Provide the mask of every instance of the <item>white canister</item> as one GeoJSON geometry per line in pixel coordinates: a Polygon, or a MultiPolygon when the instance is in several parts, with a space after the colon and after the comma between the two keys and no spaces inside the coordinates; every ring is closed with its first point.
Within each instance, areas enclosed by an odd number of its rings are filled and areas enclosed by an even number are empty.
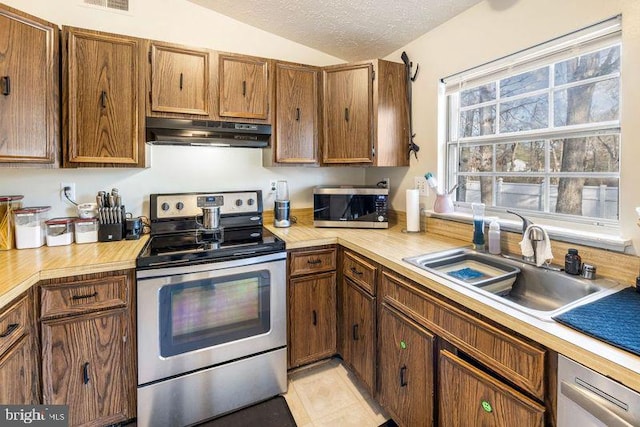
{"type": "Polygon", "coordinates": [[[38,207],[27,207],[13,211],[14,219],[15,238],[16,248],[18,249],[35,248],[43,246],[45,242],[45,222],[50,206],[42,206],[38,207]]]}
{"type": "Polygon", "coordinates": [[[75,239],[76,243],[80,244],[98,242],[98,230],[99,224],[97,218],[79,218],[75,220],[75,239]]]}
{"type": "Polygon", "coordinates": [[[70,245],[74,240],[73,224],[74,226],[73,218],[55,218],[45,222],[46,230],[46,242],[47,246],[55,246],[70,245]]]}

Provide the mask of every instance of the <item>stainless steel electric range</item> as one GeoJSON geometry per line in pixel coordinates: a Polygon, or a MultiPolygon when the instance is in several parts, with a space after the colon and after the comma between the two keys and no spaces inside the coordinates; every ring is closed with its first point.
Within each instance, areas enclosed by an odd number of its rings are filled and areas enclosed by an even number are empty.
{"type": "Polygon", "coordinates": [[[284,242],[262,227],[262,196],[260,191],[154,194],[150,196],[151,238],[137,259],[138,381],[138,426],[187,426],[244,407],[286,391],[286,256],[284,242]],[[219,221],[214,228],[202,226],[202,208],[219,206],[219,221]]]}

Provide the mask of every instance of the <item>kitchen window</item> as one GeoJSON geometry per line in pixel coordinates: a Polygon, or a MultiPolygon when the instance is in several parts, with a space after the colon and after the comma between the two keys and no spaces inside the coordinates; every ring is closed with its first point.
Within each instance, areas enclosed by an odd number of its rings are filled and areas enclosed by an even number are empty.
{"type": "Polygon", "coordinates": [[[620,140],[620,64],[622,49],[620,35],[620,16],[568,35],[444,79],[447,106],[446,161],[448,188],[458,185],[455,195],[457,204],[463,208],[474,202],[482,202],[495,211],[513,209],[536,216],[545,216],[569,222],[586,222],[601,225],[617,225],[619,217],[620,140]]]}

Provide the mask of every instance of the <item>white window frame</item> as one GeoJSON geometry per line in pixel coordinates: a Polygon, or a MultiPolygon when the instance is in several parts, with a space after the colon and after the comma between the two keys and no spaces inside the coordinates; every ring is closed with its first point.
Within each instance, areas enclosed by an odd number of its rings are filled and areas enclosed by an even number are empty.
{"type": "MultiPolygon", "coordinates": [[[[495,172],[495,155],[493,172],[457,172],[459,147],[463,145],[477,146],[481,144],[496,145],[502,142],[520,142],[544,140],[547,151],[552,138],[559,138],[616,134],[620,139],[621,135],[620,120],[556,127],[554,121],[553,113],[554,93],[576,86],[617,78],[619,83],[621,77],[619,72],[555,86],[553,65],[564,60],[617,45],[621,45],[621,16],[617,16],[586,28],[491,62],[442,79],[446,104],[445,150],[446,188],[451,188],[457,180],[457,176],[525,176],[521,173],[513,172],[495,172]],[[498,106],[505,98],[501,99],[499,83],[501,79],[544,67],[549,67],[549,85],[545,88],[508,97],[509,101],[546,94],[548,98],[547,128],[513,132],[499,133],[500,112],[498,106]],[[485,106],[496,106],[495,134],[459,138],[458,133],[460,112],[481,108],[485,106]],[[496,81],[496,98],[486,102],[458,108],[459,94],[466,89],[496,81]]],[[[546,193],[543,211],[518,209],[529,216],[548,219],[562,223],[576,222],[619,229],[619,220],[592,218],[549,212],[549,197],[550,179],[545,179],[546,193]]],[[[527,172],[526,176],[550,178],[571,176],[569,172],[555,173],[551,172],[547,163],[545,170],[540,172],[527,172]]],[[[586,172],[576,173],[581,177],[591,177],[620,179],[620,169],[616,172],[586,172]]],[[[487,206],[489,213],[503,213],[506,208],[487,206]]],[[[470,202],[456,202],[456,206],[464,211],[469,208],[470,202]]]]}

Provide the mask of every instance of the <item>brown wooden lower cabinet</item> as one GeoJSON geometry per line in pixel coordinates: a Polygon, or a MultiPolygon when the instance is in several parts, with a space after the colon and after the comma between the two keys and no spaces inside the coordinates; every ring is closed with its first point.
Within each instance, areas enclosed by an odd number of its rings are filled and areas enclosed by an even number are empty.
{"type": "Polygon", "coordinates": [[[337,329],[336,312],[336,272],[330,272],[294,278],[290,279],[289,286],[289,320],[289,356],[290,368],[331,356],[336,353],[336,333],[337,329]]]}
{"type": "Polygon", "coordinates": [[[134,270],[126,270],[48,280],[40,283],[41,340],[42,344],[42,383],[44,404],[63,404],[69,406],[69,426],[100,426],[121,423],[136,416],[136,359],[134,317],[134,270]]]}
{"type": "Polygon", "coordinates": [[[7,309],[0,311],[0,404],[39,404],[38,381],[38,357],[35,339],[32,292],[28,291],[9,305],[7,309]]]}
{"type": "Polygon", "coordinates": [[[378,398],[380,402],[390,414],[398,425],[410,427],[432,426],[434,421],[434,336],[397,311],[383,304],[379,313],[378,328],[379,326],[378,343],[379,352],[378,367],[379,383],[378,398]]]}
{"type": "Polygon", "coordinates": [[[342,283],[342,317],[341,321],[342,353],[343,360],[364,383],[368,391],[373,394],[375,387],[375,343],[376,339],[375,318],[375,298],[362,289],[350,280],[345,278],[342,283]]]}
{"type": "Polygon", "coordinates": [[[439,425],[446,426],[482,427],[499,426],[540,427],[544,425],[545,408],[540,404],[518,392],[462,359],[447,351],[442,349],[439,359],[439,425]]]}

